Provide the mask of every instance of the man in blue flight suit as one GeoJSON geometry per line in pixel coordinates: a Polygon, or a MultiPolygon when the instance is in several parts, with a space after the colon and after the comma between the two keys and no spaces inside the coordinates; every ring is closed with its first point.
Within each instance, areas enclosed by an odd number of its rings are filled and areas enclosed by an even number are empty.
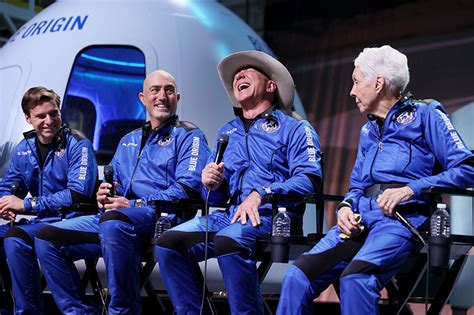
{"type": "MultiPolygon", "coordinates": [[[[256,245],[256,239],[270,235],[272,223],[272,211],[270,205],[262,203],[262,197],[269,193],[296,193],[307,194],[317,190],[321,182],[320,155],[319,140],[314,130],[307,121],[295,119],[291,113],[294,97],[294,82],[288,70],[278,61],[265,53],[256,51],[245,51],[229,55],[218,64],[218,71],[224,86],[235,108],[236,118],[225,125],[218,131],[218,135],[227,134],[230,140],[220,165],[212,162],[203,169],[202,181],[205,186],[204,193],[210,191],[210,205],[218,205],[230,199],[229,205],[225,210],[215,211],[208,217],[210,238],[209,257],[216,256],[223,275],[232,314],[263,314],[263,304],[253,251],[256,245]]],[[[182,224],[164,233],[157,242],[156,253],[162,279],[178,314],[200,314],[202,292],[193,268],[193,261],[204,260],[204,245],[205,217],[200,217],[182,224]]],[[[303,207],[289,207],[293,223],[302,219],[303,207]]],[[[213,161],[216,154],[215,149],[209,161],[213,161]]]]}
{"type": "Polygon", "coordinates": [[[369,121],[362,127],[357,157],[351,176],[349,191],[338,208],[337,223],[312,250],[302,255],[289,269],[284,278],[277,314],[310,314],[314,298],[339,277],[341,309],[342,314],[378,314],[379,292],[399,269],[413,248],[411,231],[393,216],[394,209],[407,218],[414,227],[418,227],[428,218],[428,197],[421,191],[432,186],[465,188],[474,186],[473,156],[459,136],[450,121],[443,106],[437,100],[418,101],[402,95],[409,81],[409,73],[406,56],[388,45],[377,48],[365,48],[354,61],[353,86],[350,95],[354,98],[361,113],[368,114],[369,121]],[[362,217],[361,223],[356,220],[357,214],[362,217]],[[440,167],[440,173],[433,171],[440,167]]]}
{"type": "MultiPolygon", "coordinates": [[[[15,220],[16,215],[24,212],[35,213],[36,217],[29,220],[21,219],[12,229],[10,224],[0,226],[0,235],[4,238],[2,242],[12,277],[13,290],[15,303],[15,313],[41,314],[43,306],[39,267],[34,250],[34,237],[41,227],[45,226],[49,223],[61,220],[60,208],[75,203],[92,202],[97,178],[97,166],[92,145],[82,134],[63,125],[60,110],[60,97],[52,90],[41,87],[33,87],[24,94],[21,105],[27,122],[33,126],[34,130],[24,133],[24,138],[17,146],[13,153],[11,164],[0,183],[0,212],[4,219],[15,220]],[[12,195],[12,188],[17,191],[17,196],[12,195]],[[32,197],[25,198],[28,192],[32,197]]],[[[79,213],[69,213],[67,217],[73,217],[79,213]]]]}
{"type": "Polygon", "coordinates": [[[50,289],[61,312],[71,314],[93,314],[95,310],[86,304],[78,273],[73,263],[74,260],[103,255],[111,298],[109,306],[109,314],[139,314],[141,309],[139,278],[139,265],[141,261],[141,249],[152,236],[155,219],[155,208],[150,202],[154,200],[169,200],[184,198],[200,197],[201,184],[200,179],[201,173],[210,152],[204,134],[193,124],[178,120],[176,115],[177,105],[180,95],[177,91],[176,81],[172,75],[160,69],[148,75],[143,83],[143,90],[139,96],[147,111],[150,119],[141,129],[134,130],[121,139],[111,164],[114,170],[116,197],[108,196],[113,185],[102,183],[97,194],[97,201],[104,210],[103,214],[88,216],[55,224],[40,231],[36,239],[36,250],[50,289]]]}

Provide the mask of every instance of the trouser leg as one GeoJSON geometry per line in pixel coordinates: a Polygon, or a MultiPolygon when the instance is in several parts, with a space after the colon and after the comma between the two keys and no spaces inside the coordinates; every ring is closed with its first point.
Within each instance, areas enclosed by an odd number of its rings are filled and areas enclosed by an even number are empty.
{"type": "Polygon", "coordinates": [[[271,231],[272,219],[270,215],[260,215],[261,224],[255,227],[249,221],[245,224],[237,222],[222,229],[215,235],[215,249],[220,268],[223,275],[225,287],[228,293],[228,300],[232,314],[263,314],[263,300],[260,287],[260,283],[257,271],[255,258],[253,255],[256,245],[257,238],[267,237],[271,231]]]}
{"type": "Polygon", "coordinates": [[[8,279],[10,279],[10,272],[7,263],[3,243],[4,236],[7,231],[11,228],[9,224],[0,225],[0,268],[2,268],[0,275],[2,277],[2,281],[0,281],[0,314],[10,314],[12,307],[9,302],[11,301],[10,296],[10,292],[11,284],[8,279]]]}
{"type": "Polygon", "coordinates": [[[347,240],[340,239],[338,227],[333,227],[327,234],[314,248],[300,256],[288,270],[284,276],[277,314],[308,314],[312,313],[313,299],[315,298],[332,283],[337,279],[347,265],[351,258],[358,252],[362,245],[364,240],[364,236],[358,238],[347,240]]]}
{"type": "Polygon", "coordinates": [[[231,254],[222,255],[218,257],[219,266],[224,277],[224,281],[225,287],[228,293],[228,300],[232,314],[263,314],[263,302],[258,275],[256,268],[256,264],[255,260],[242,253],[233,253],[231,254]]]}
{"type": "MultiPolygon", "coordinates": [[[[206,217],[198,217],[179,225],[164,233],[159,239],[155,251],[160,270],[160,274],[177,314],[199,314],[200,312],[202,297],[202,284],[194,268],[196,263],[204,259],[205,221],[206,217]]],[[[221,211],[215,211],[208,217],[209,231],[209,237],[208,258],[214,257],[214,236],[216,232],[230,223],[229,215],[221,211]]]]}
{"type": "Polygon", "coordinates": [[[347,267],[342,274],[340,279],[341,301],[341,314],[379,314],[379,308],[378,303],[380,299],[380,291],[400,268],[412,250],[411,232],[399,222],[391,218],[386,217],[383,221],[378,222],[369,232],[363,246],[347,267]]]}
{"type": "Polygon", "coordinates": [[[15,227],[11,229],[5,234],[4,243],[5,252],[8,262],[9,269],[11,274],[15,308],[15,313],[20,314],[26,313],[33,314],[43,314],[43,302],[41,282],[41,276],[37,259],[34,249],[34,236],[41,227],[46,225],[46,223],[35,223],[15,227]]]}
{"type": "Polygon", "coordinates": [[[111,298],[109,305],[109,314],[137,314],[141,313],[140,284],[139,270],[141,262],[141,248],[143,244],[151,239],[154,225],[155,215],[155,209],[145,207],[143,208],[126,208],[106,212],[100,219],[99,235],[105,264],[111,298]]]}
{"type": "Polygon", "coordinates": [[[88,302],[81,284],[81,278],[73,261],[84,258],[95,258],[101,256],[101,251],[98,234],[98,225],[99,215],[85,216],[55,223],[42,228],[37,234],[35,240],[35,244],[36,252],[49,288],[60,311],[64,314],[93,314],[97,312],[88,302]]]}
{"type": "Polygon", "coordinates": [[[193,262],[187,255],[184,255],[175,250],[169,249],[164,247],[156,246],[155,252],[157,260],[158,259],[161,278],[171,300],[175,308],[177,314],[199,314],[201,306],[202,294],[202,287],[195,272],[193,262]]]}

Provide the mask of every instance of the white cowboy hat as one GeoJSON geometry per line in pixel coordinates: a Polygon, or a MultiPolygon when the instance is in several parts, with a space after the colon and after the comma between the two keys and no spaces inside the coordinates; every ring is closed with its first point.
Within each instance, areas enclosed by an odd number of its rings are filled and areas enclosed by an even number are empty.
{"type": "Polygon", "coordinates": [[[286,110],[291,110],[293,106],[295,87],[293,79],[291,75],[284,65],[274,58],[267,54],[259,51],[241,51],[229,55],[220,61],[217,67],[219,75],[229,97],[235,107],[241,107],[240,103],[235,99],[233,91],[233,81],[235,73],[244,67],[249,66],[254,67],[261,71],[277,84],[277,93],[279,97],[280,105],[286,110]]]}

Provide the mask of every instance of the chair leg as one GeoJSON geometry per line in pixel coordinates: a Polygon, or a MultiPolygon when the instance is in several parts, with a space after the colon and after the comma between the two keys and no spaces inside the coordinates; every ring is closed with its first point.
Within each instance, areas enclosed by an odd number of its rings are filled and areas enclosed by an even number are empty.
{"type": "Polygon", "coordinates": [[[156,264],[155,260],[152,258],[147,258],[145,263],[140,269],[140,286],[144,289],[151,301],[153,305],[158,306],[161,311],[160,313],[165,313],[166,308],[160,297],[156,294],[155,289],[149,277],[150,277],[156,264]]]}
{"type": "Polygon", "coordinates": [[[426,254],[419,253],[414,264],[407,276],[405,281],[402,281],[402,279],[397,279],[396,275],[386,286],[387,291],[391,303],[395,303],[396,307],[396,314],[412,314],[412,312],[408,305],[408,301],[410,297],[425,273],[428,263],[426,254]]]}
{"type": "MultiPolygon", "coordinates": [[[[270,269],[273,263],[271,257],[271,252],[265,251],[258,255],[262,257],[261,262],[257,269],[257,272],[259,277],[260,285],[261,285],[270,269]]],[[[272,315],[273,315],[273,313],[270,307],[265,299],[263,299],[263,302],[265,310],[265,314],[272,315]]]]}
{"type": "Polygon", "coordinates": [[[260,264],[257,269],[258,276],[259,276],[260,283],[261,285],[271,267],[273,263],[271,259],[271,252],[263,252],[261,255],[262,259],[260,264]]]}
{"type": "Polygon", "coordinates": [[[102,313],[107,313],[108,297],[109,293],[107,288],[103,288],[100,278],[96,269],[98,258],[94,259],[84,259],[86,269],[82,278],[81,281],[84,291],[86,288],[88,283],[90,284],[94,297],[97,303],[102,309],[102,313]]]}
{"type": "MultiPolygon", "coordinates": [[[[103,312],[107,313],[108,302],[109,293],[107,288],[103,288],[96,267],[98,259],[84,259],[86,269],[82,278],[81,281],[83,288],[86,289],[87,285],[90,284],[95,298],[97,302],[102,308],[103,312]]],[[[140,287],[143,288],[149,297],[153,304],[159,307],[161,311],[160,313],[165,313],[165,307],[159,296],[156,295],[154,287],[149,278],[155,266],[155,261],[152,259],[147,259],[140,269],[140,287]]]]}
{"type": "Polygon", "coordinates": [[[0,272],[2,279],[2,283],[4,292],[0,292],[0,298],[4,300],[6,304],[7,307],[12,309],[14,304],[14,298],[12,289],[12,285],[11,276],[8,267],[6,259],[0,259],[0,272]]]}
{"type": "Polygon", "coordinates": [[[399,298],[400,293],[400,289],[395,279],[391,279],[391,281],[384,287],[387,291],[389,298],[389,304],[394,306],[397,310],[396,314],[399,315],[413,315],[413,313],[410,308],[407,304],[403,305],[400,301],[400,296],[399,298]]]}
{"type": "Polygon", "coordinates": [[[452,293],[456,282],[467,260],[468,255],[463,255],[456,259],[455,259],[450,268],[446,277],[438,291],[435,298],[428,311],[427,314],[430,315],[440,314],[442,309],[448,300],[452,293]]]}

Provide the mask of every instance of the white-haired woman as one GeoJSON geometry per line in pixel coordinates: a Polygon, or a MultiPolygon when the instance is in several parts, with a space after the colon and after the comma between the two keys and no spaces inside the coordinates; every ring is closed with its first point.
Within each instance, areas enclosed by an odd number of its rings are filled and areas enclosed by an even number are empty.
{"type": "Polygon", "coordinates": [[[406,56],[389,46],[364,49],[354,61],[355,68],[352,75],[353,86],[349,94],[354,98],[361,113],[367,114],[369,120],[361,129],[357,158],[351,174],[350,189],[338,208],[337,223],[313,249],[299,257],[285,275],[277,314],[303,314],[311,312],[312,300],[330,284],[339,278],[342,314],[378,314],[379,292],[399,269],[413,248],[412,232],[393,215],[394,211],[401,213],[416,229],[426,221],[429,211],[428,197],[422,193],[423,189],[433,186],[446,187],[472,187],[474,182],[473,156],[452,125],[442,105],[435,100],[421,101],[402,96],[409,81],[409,73],[406,56]],[[435,165],[440,168],[440,172],[434,172],[435,165]]]}

